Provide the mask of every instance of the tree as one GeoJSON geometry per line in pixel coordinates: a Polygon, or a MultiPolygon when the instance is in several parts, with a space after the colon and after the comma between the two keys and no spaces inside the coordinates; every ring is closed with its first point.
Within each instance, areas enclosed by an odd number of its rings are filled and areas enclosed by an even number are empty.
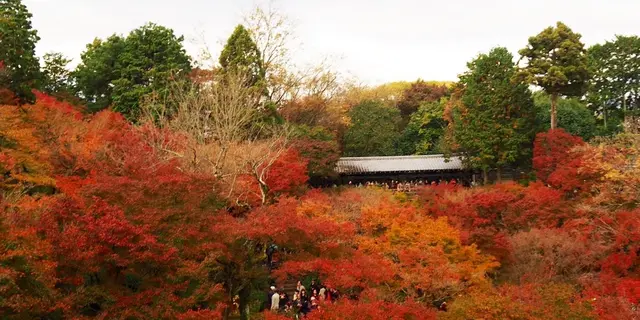
{"type": "Polygon", "coordinates": [[[351,124],[347,130],[343,140],[345,156],[387,156],[396,154],[396,144],[400,136],[398,126],[400,119],[400,115],[398,109],[393,108],[382,105],[382,103],[373,101],[364,101],[351,109],[349,113],[351,124]]]}
{"type": "MultiPolygon", "coordinates": [[[[575,136],[579,136],[587,141],[597,135],[596,120],[592,111],[588,109],[586,105],[574,98],[559,98],[557,104],[557,117],[559,121],[558,127],[575,136]]],[[[534,101],[536,112],[536,132],[547,132],[550,128],[549,120],[551,100],[549,96],[541,91],[534,94],[534,101]]]]}
{"type": "Polygon", "coordinates": [[[556,27],[548,27],[536,36],[529,38],[529,42],[527,47],[518,51],[522,59],[527,59],[527,65],[520,70],[518,77],[526,82],[543,88],[551,97],[551,129],[555,129],[557,125],[557,101],[559,96],[579,97],[585,94],[588,84],[589,76],[586,52],[584,45],[580,40],[581,35],[572,31],[568,26],[558,21],[556,27]]]}
{"type": "Polygon", "coordinates": [[[530,144],[533,137],[533,122],[534,112],[531,94],[526,85],[522,82],[512,80],[516,72],[513,57],[506,48],[494,48],[487,54],[482,54],[468,64],[469,70],[460,77],[460,81],[464,86],[461,101],[463,105],[458,107],[454,112],[454,134],[456,143],[460,146],[459,150],[463,153],[466,165],[472,168],[482,169],[485,174],[485,184],[487,180],[486,170],[497,168],[499,181],[501,168],[515,162],[528,154],[527,144],[530,144]]]}
{"type": "Polygon", "coordinates": [[[169,84],[174,83],[178,80],[186,78],[191,70],[190,59],[182,45],[184,38],[175,36],[173,30],[151,23],[132,31],[126,38],[118,35],[114,35],[105,40],[96,39],[93,43],[87,45],[87,49],[82,55],[82,62],[72,74],[76,80],[79,95],[87,101],[90,110],[97,111],[113,105],[113,110],[123,113],[130,121],[136,120],[140,113],[140,101],[153,91],[163,97],[169,94],[169,84]]]}
{"type": "Polygon", "coordinates": [[[308,160],[307,172],[310,178],[323,178],[335,176],[335,166],[340,156],[338,144],[335,135],[329,132],[325,129],[321,127],[312,127],[302,125],[295,127],[292,139],[292,147],[299,151],[301,156],[308,160]]]}
{"type": "Polygon", "coordinates": [[[571,189],[582,184],[577,174],[577,171],[580,164],[580,158],[571,152],[576,146],[580,146],[585,143],[580,137],[574,136],[561,129],[557,129],[546,132],[538,133],[535,138],[532,163],[538,179],[555,187],[561,187],[566,184],[566,189],[571,189]]]}
{"type": "Polygon", "coordinates": [[[273,7],[270,1],[268,7],[264,8],[260,6],[256,6],[255,10],[243,19],[247,28],[246,28],[251,35],[251,39],[256,43],[257,50],[260,54],[262,70],[263,69],[268,100],[273,102],[274,104],[279,105],[286,99],[290,99],[303,83],[304,74],[293,71],[293,66],[289,47],[292,41],[295,37],[293,29],[288,17],[284,15],[273,7]]]}
{"type": "Polygon", "coordinates": [[[489,288],[475,291],[453,302],[448,312],[444,313],[442,319],[449,320],[476,319],[496,320],[501,319],[593,319],[597,318],[589,304],[573,287],[567,284],[562,284],[544,283],[546,284],[517,286],[508,284],[495,288],[489,288]]]}
{"type": "Polygon", "coordinates": [[[43,92],[53,95],[63,93],[70,91],[71,87],[70,71],[67,69],[67,65],[72,61],[60,53],[54,52],[43,55],[44,64],[42,69],[43,83],[42,88],[43,92]]]}
{"type": "Polygon", "coordinates": [[[427,154],[431,152],[438,151],[438,146],[444,133],[447,124],[443,117],[445,101],[439,102],[423,103],[416,112],[411,115],[408,125],[405,128],[400,139],[399,146],[400,152],[405,155],[418,154],[427,154]]]}
{"type": "Polygon", "coordinates": [[[405,89],[398,103],[398,107],[403,118],[408,119],[412,113],[416,112],[422,104],[437,101],[448,94],[449,90],[446,83],[433,82],[429,82],[418,79],[416,82],[412,83],[410,87],[405,89]]]}
{"type": "Polygon", "coordinates": [[[18,99],[10,88],[11,84],[11,75],[2,61],[0,61],[0,105],[15,105],[19,103],[18,99]]]}
{"type": "Polygon", "coordinates": [[[248,30],[242,25],[238,25],[227,41],[227,42],[220,55],[219,60],[223,72],[240,72],[248,75],[248,85],[253,86],[264,87],[265,75],[261,54],[257,47],[248,30]]]}
{"type": "Polygon", "coordinates": [[[609,129],[613,118],[613,123],[620,122],[627,116],[628,111],[637,111],[640,107],[640,54],[640,38],[636,36],[616,36],[615,40],[592,46],[588,50],[590,72],[593,76],[588,92],[588,97],[592,110],[601,115],[605,131],[609,129]]]}
{"type": "Polygon", "coordinates": [[[32,93],[32,89],[38,87],[40,78],[39,65],[38,59],[35,55],[35,47],[40,38],[38,36],[36,30],[32,29],[31,21],[32,15],[28,10],[21,0],[0,0],[0,60],[4,65],[10,77],[8,87],[16,96],[20,104],[34,101],[35,97],[32,93]]]}

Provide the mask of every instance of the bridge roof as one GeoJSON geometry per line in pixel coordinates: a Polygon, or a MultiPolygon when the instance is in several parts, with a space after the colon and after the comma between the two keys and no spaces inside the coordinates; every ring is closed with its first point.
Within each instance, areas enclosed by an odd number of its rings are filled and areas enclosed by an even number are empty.
{"type": "Polygon", "coordinates": [[[461,159],[457,156],[453,156],[447,160],[441,153],[434,155],[393,156],[369,157],[343,157],[338,160],[336,167],[336,171],[341,174],[389,173],[410,172],[458,171],[464,169],[461,159]]]}

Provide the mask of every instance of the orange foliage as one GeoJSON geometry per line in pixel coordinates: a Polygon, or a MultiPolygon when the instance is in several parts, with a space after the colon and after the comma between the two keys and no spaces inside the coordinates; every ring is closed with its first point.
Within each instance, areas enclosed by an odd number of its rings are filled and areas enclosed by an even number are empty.
{"type": "Polygon", "coordinates": [[[542,285],[503,286],[495,289],[477,290],[466,296],[460,298],[451,304],[449,311],[441,317],[447,320],[479,319],[494,320],[513,319],[591,319],[594,315],[591,310],[589,303],[580,298],[572,287],[568,285],[548,284],[542,285]]]}

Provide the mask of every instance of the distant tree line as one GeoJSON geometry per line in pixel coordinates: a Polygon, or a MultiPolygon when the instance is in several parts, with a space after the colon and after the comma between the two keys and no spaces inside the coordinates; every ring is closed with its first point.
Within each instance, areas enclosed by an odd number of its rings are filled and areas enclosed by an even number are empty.
{"type": "MultiPolygon", "coordinates": [[[[617,133],[637,122],[637,114],[640,109],[640,39],[637,35],[623,36],[586,48],[579,35],[560,22],[529,38],[527,46],[520,51],[518,61],[504,48],[498,47],[473,59],[456,83],[425,81],[391,83],[375,87],[362,86],[334,71],[326,64],[294,70],[288,48],[291,33],[283,19],[267,22],[278,17],[258,11],[234,29],[213,68],[207,69],[198,68],[183,46],[184,37],[176,35],[171,28],[149,23],[124,35],[115,34],[105,39],[94,39],[81,55],[81,60],[73,71],[68,68],[70,60],[58,52],[47,53],[40,60],[34,53],[39,36],[31,24],[31,15],[21,0],[2,0],[0,27],[0,99],[3,104],[22,104],[34,101],[33,89],[85,106],[88,112],[95,112],[108,108],[121,113],[132,122],[139,121],[145,101],[171,101],[172,92],[189,84],[211,82],[213,76],[239,72],[247,74],[245,86],[260,91],[254,106],[261,110],[261,121],[299,126],[298,134],[315,134],[303,137],[321,145],[332,142],[330,159],[341,153],[346,156],[401,155],[440,153],[464,155],[465,163],[472,168],[487,171],[509,166],[529,166],[533,139],[537,132],[560,128],[585,139],[617,133]]],[[[318,159],[329,155],[313,152],[318,159]]]]}

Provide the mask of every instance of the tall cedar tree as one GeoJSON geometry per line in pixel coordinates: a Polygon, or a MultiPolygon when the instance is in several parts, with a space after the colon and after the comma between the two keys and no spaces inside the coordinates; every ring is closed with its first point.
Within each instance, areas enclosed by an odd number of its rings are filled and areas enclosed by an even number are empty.
{"type": "Polygon", "coordinates": [[[399,127],[400,115],[398,109],[386,106],[380,102],[374,101],[365,101],[351,108],[349,113],[351,124],[344,136],[344,154],[347,156],[390,156],[396,154],[396,145],[400,137],[399,127]]]}
{"type": "Polygon", "coordinates": [[[512,56],[506,48],[499,47],[491,50],[489,54],[482,54],[468,64],[469,70],[460,77],[460,81],[464,86],[462,97],[463,106],[459,107],[454,113],[455,129],[454,133],[456,141],[459,145],[468,167],[481,169],[485,172],[490,169],[496,168],[499,174],[502,167],[513,163],[525,156],[528,149],[522,147],[530,143],[533,137],[534,109],[530,91],[525,83],[512,81],[516,71],[512,56]]]}
{"type": "Polygon", "coordinates": [[[255,86],[263,86],[265,81],[265,74],[261,54],[249,32],[243,25],[238,25],[229,38],[219,57],[219,62],[222,68],[223,72],[238,72],[242,74],[248,74],[250,79],[248,85],[252,87],[255,86]]]}
{"type": "Polygon", "coordinates": [[[550,26],[534,37],[530,37],[527,46],[519,51],[521,59],[527,58],[527,65],[518,72],[518,77],[528,83],[542,87],[551,97],[551,129],[555,129],[557,125],[557,114],[556,109],[558,96],[579,97],[584,95],[588,86],[589,75],[585,45],[580,41],[581,35],[572,31],[569,27],[561,22],[557,22],[556,28],[550,26]]]}
{"type": "Polygon", "coordinates": [[[604,129],[608,129],[610,116],[613,116],[617,123],[623,121],[620,116],[626,114],[630,110],[640,109],[640,36],[617,36],[615,40],[593,46],[588,49],[589,65],[593,77],[588,92],[589,101],[594,111],[602,115],[604,129]]]}
{"type": "Polygon", "coordinates": [[[168,94],[170,83],[188,75],[191,70],[190,57],[187,55],[182,43],[185,37],[177,37],[171,29],[150,23],[132,31],[126,38],[118,35],[113,35],[104,41],[97,39],[87,46],[87,50],[82,55],[82,62],[74,72],[80,96],[87,100],[90,110],[99,111],[113,104],[113,110],[121,113],[130,120],[134,120],[138,117],[140,100],[149,94],[153,92],[162,96],[168,94]]]}
{"type": "Polygon", "coordinates": [[[0,61],[4,66],[5,71],[8,76],[8,84],[0,83],[1,86],[7,88],[14,93],[17,98],[17,102],[21,104],[34,101],[35,97],[32,92],[33,88],[37,87],[40,76],[38,59],[35,54],[35,46],[39,39],[37,31],[32,28],[31,21],[32,14],[28,10],[21,0],[0,0],[0,61]]]}

